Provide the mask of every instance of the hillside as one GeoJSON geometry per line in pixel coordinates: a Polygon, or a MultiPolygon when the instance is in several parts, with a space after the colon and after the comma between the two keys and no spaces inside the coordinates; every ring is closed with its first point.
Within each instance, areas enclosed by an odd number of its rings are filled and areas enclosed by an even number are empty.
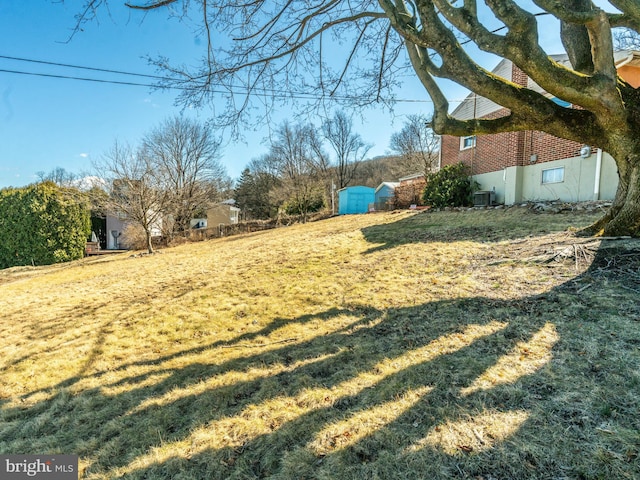
{"type": "Polygon", "coordinates": [[[19,267],[0,271],[0,453],[78,453],[83,479],[195,479],[392,479],[396,478],[545,479],[639,478],[640,424],[640,247],[636,241],[580,239],[570,232],[595,220],[587,213],[546,214],[515,208],[472,212],[396,213],[338,217],[314,223],[165,249],[159,254],[96,257],[49,267],[19,267]]]}

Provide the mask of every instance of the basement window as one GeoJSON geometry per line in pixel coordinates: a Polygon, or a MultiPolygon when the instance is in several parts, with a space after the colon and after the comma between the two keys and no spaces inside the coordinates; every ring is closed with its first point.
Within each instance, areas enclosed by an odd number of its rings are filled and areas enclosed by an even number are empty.
{"type": "Polygon", "coordinates": [[[461,137],[460,142],[460,150],[464,150],[472,148],[476,146],[476,136],[468,136],[464,137],[461,137]]]}
{"type": "Polygon", "coordinates": [[[542,170],[542,184],[546,184],[559,183],[564,182],[565,167],[557,167],[557,168],[542,170]]]}

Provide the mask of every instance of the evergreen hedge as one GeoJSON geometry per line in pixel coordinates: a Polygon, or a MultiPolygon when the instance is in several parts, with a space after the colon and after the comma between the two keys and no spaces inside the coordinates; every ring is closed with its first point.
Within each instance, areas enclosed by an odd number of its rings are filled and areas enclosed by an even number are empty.
{"type": "Polygon", "coordinates": [[[469,177],[469,169],[464,163],[453,164],[441,168],[438,172],[427,175],[427,183],[423,193],[423,200],[424,204],[437,208],[448,207],[468,206],[472,204],[472,192],[474,187],[469,177]]]}
{"type": "Polygon", "coordinates": [[[22,265],[43,265],[68,261],[83,257],[87,238],[90,233],[90,216],[88,203],[84,195],[76,189],[60,187],[50,181],[21,188],[11,188],[0,190],[0,268],[5,268],[22,265]]]}

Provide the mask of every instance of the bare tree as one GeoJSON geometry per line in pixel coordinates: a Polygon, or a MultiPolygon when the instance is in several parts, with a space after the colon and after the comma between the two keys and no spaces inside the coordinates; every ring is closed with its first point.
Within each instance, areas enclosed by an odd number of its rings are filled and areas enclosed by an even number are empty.
{"type": "MultiPolygon", "coordinates": [[[[263,99],[266,92],[281,92],[286,84],[292,97],[302,88],[317,87],[318,97],[364,105],[390,98],[408,68],[412,69],[434,102],[433,126],[435,133],[462,136],[524,130],[540,130],[552,135],[602,148],[614,156],[619,172],[619,187],[611,209],[591,230],[607,235],[625,234],[640,235],[640,126],[640,96],[637,89],[617,76],[612,29],[622,27],[640,33],[640,4],[635,0],[609,0],[613,11],[607,12],[590,0],[536,0],[527,4],[510,0],[400,0],[275,0],[267,2],[237,2],[229,0],[192,0],[192,8],[199,7],[208,40],[202,70],[186,71],[159,60],[173,78],[172,85],[185,87],[183,100],[198,105],[223,87],[230,91],[230,100],[227,121],[249,113],[248,102],[233,103],[240,89],[249,97],[263,99]],[[499,118],[460,120],[449,115],[449,103],[438,81],[447,78],[506,108],[509,113],[499,118]],[[509,60],[545,91],[541,92],[517,85],[482,68],[472,57],[477,48],[509,60]],[[561,26],[559,33],[570,60],[570,68],[555,60],[540,44],[539,23],[540,17],[558,19],[561,26]],[[550,96],[560,98],[578,108],[567,108],[553,102],[550,96]],[[332,59],[324,54],[339,41],[350,48],[332,49],[332,59]],[[213,38],[222,38],[217,49],[213,38]],[[343,68],[335,68],[339,60],[343,68]]],[[[178,0],[153,0],[144,4],[129,4],[134,9],[148,10],[174,4],[178,0]]],[[[87,14],[105,0],[87,0],[87,14]]],[[[89,17],[80,15],[79,23],[89,17]]]]}
{"type": "Polygon", "coordinates": [[[640,33],[628,28],[624,28],[614,31],[614,37],[615,47],[620,50],[627,49],[633,49],[635,50],[640,49],[640,33]]]}
{"type": "Polygon", "coordinates": [[[169,202],[165,207],[166,213],[173,218],[171,233],[184,232],[190,228],[190,222],[196,213],[203,211],[212,202],[222,200],[222,194],[228,192],[230,185],[226,170],[218,159],[220,151],[220,142],[214,135],[208,125],[181,116],[177,116],[166,120],[144,137],[142,144],[143,155],[151,162],[153,173],[161,189],[166,192],[169,202]]]}
{"type": "Polygon", "coordinates": [[[352,120],[342,111],[337,111],[333,117],[322,123],[322,132],[324,137],[331,147],[335,156],[335,171],[339,189],[343,188],[349,185],[354,178],[359,164],[365,158],[371,147],[371,145],[365,143],[359,134],[354,131],[352,120]]]}
{"type": "Polygon", "coordinates": [[[141,227],[145,234],[147,253],[153,253],[152,236],[153,230],[161,225],[169,198],[154,174],[154,166],[143,150],[134,151],[130,146],[115,142],[113,146],[94,166],[102,179],[108,195],[103,198],[105,211],[110,214],[116,216],[141,227]]]}
{"type": "Polygon", "coordinates": [[[79,176],[61,167],[57,167],[48,172],[40,171],[36,172],[36,176],[40,182],[50,181],[60,186],[65,187],[70,187],[75,186],[79,179],[79,176]]]}
{"type": "Polygon", "coordinates": [[[410,115],[401,130],[391,135],[390,144],[391,149],[399,154],[405,162],[406,174],[417,173],[422,173],[426,175],[434,170],[436,165],[439,140],[439,136],[434,133],[430,126],[431,119],[424,115],[410,115]]]}
{"type": "Polygon", "coordinates": [[[309,124],[298,124],[294,125],[284,122],[276,131],[271,144],[268,157],[279,173],[281,194],[290,212],[300,214],[305,222],[309,213],[317,208],[318,204],[322,202],[324,188],[318,165],[322,165],[322,160],[317,159],[317,135],[313,126],[309,124]]]}

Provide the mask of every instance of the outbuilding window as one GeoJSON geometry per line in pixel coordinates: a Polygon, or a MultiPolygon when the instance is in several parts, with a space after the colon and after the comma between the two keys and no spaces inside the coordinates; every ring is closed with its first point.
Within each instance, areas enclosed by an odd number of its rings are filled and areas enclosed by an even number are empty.
{"type": "Polygon", "coordinates": [[[542,184],[546,184],[559,183],[564,182],[564,178],[565,168],[563,167],[556,167],[558,168],[547,169],[542,171],[542,184]]]}

